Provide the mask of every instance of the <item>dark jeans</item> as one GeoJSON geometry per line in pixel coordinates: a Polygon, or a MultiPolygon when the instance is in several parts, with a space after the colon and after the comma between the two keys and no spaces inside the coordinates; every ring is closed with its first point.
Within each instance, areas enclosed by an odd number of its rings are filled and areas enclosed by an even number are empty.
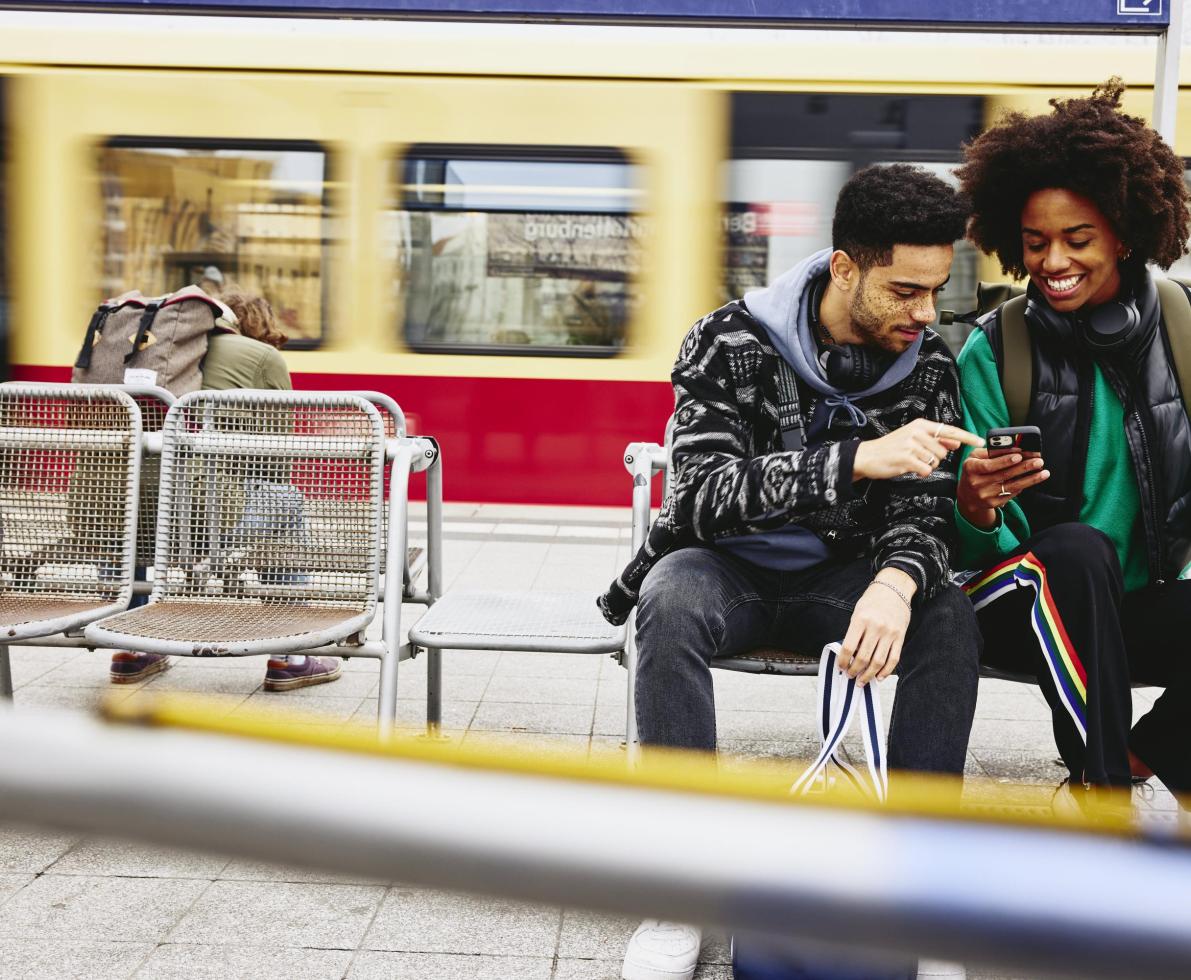
{"type": "MultiPolygon", "coordinates": [[[[1056,744],[1073,777],[1095,784],[1128,785],[1130,780],[1128,753],[1130,747],[1173,792],[1191,793],[1191,753],[1187,748],[1191,727],[1191,652],[1186,641],[1191,632],[1191,581],[1173,581],[1125,594],[1119,560],[1111,541],[1097,529],[1077,522],[1054,526],[1033,536],[1016,553],[988,570],[1002,580],[1006,590],[981,607],[978,616],[985,638],[984,660],[1005,670],[1035,675],[1051,708],[1056,744]],[[1165,687],[1165,693],[1129,733],[1132,714],[1131,681],[1165,687]],[[1033,583],[1046,583],[1041,601],[1033,583]],[[1073,669],[1063,670],[1064,659],[1073,669]]],[[[966,586],[979,602],[983,573],[966,586]]]]}
{"type": "MultiPolygon", "coordinates": [[[[854,605],[874,578],[868,560],[830,561],[801,572],[779,572],[757,566],[717,550],[694,546],[671,553],[655,564],[642,585],[636,623],[638,650],[636,712],[642,744],[708,750],[717,746],[711,661],[762,647],[792,649],[817,655],[826,644],[844,639],[854,605]]],[[[970,605],[960,590],[950,586],[928,602],[916,602],[897,673],[899,678],[892,715],[888,753],[891,768],[962,774],[976,699],[981,634],[970,605]]]]}

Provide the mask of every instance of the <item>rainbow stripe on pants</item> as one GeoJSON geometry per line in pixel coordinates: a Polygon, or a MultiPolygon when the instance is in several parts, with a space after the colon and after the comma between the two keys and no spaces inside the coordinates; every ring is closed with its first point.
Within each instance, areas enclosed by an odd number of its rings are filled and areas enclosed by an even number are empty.
{"type": "Polygon", "coordinates": [[[1031,551],[1002,562],[971,579],[962,586],[977,611],[1006,593],[1019,588],[1032,588],[1036,595],[1031,610],[1031,624],[1059,695],[1086,745],[1087,678],[1085,669],[1066,630],[1050,590],[1045,567],[1031,551]]]}

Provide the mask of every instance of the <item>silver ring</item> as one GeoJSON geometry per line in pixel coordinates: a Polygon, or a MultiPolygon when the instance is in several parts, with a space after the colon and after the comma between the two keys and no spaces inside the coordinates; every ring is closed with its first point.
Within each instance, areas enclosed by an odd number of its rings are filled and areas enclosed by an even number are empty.
{"type": "Polygon", "coordinates": [[[944,423],[940,421],[940,422],[933,437],[937,440],[939,437],[943,427],[944,427],[944,423]]]}
{"type": "Polygon", "coordinates": [[[1007,496],[1011,497],[1013,495],[1012,492],[1006,490],[1004,485],[1002,482],[1000,492],[997,496],[1007,496]]]}
{"type": "Polygon", "coordinates": [[[929,464],[932,468],[932,469],[936,467],[939,461],[937,457],[932,454],[929,458],[929,464]]]}

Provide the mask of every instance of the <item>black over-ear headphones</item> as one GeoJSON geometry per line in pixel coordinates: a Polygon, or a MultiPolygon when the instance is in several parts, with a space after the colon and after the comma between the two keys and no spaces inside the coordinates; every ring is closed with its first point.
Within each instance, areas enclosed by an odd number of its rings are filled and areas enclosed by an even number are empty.
{"type": "MultiPolygon", "coordinates": [[[[838,345],[827,341],[823,342],[819,362],[828,383],[834,387],[846,392],[862,391],[872,386],[892,363],[894,357],[882,350],[864,345],[838,345]]],[[[826,288],[828,276],[823,276],[813,284],[809,302],[810,325],[813,332],[820,337],[828,336],[819,319],[819,306],[826,288]]]]}
{"type": "Polygon", "coordinates": [[[826,345],[819,359],[828,383],[834,387],[846,392],[862,391],[872,386],[891,364],[892,358],[884,352],[864,345],[832,345],[826,345]]]}
{"type": "Polygon", "coordinates": [[[1110,302],[1096,307],[1085,317],[1077,318],[1083,328],[1077,332],[1085,344],[1095,352],[1107,352],[1126,346],[1139,331],[1142,318],[1136,302],[1133,298],[1110,302]]]}

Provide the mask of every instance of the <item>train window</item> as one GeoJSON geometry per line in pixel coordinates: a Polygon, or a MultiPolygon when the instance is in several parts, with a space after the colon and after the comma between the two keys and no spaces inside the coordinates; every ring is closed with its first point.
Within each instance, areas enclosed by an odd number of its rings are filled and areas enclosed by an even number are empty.
{"type": "MultiPolygon", "coordinates": [[[[740,92],[732,96],[732,155],[723,172],[723,261],[722,296],[725,301],[765,285],[808,254],[831,244],[831,220],[838,191],[854,171],[875,162],[904,162],[920,165],[953,182],[951,169],[958,160],[960,143],[979,133],[984,110],[980,99],[966,97],[740,92]]],[[[967,242],[959,242],[950,281],[940,297],[940,307],[964,313],[974,307],[978,255],[967,242]]],[[[968,327],[962,323],[938,328],[955,351],[962,345],[968,327]]]]}
{"type": "Polygon", "coordinates": [[[122,137],[113,139],[99,149],[98,171],[103,202],[103,263],[98,292],[107,297],[134,288],[153,296],[194,283],[216,294],[234,284],[249,292],[263,294],[275,311],[281,330],[290,337],[287,347],[312,348],[322,342],[327,229],[329,221],[327,155],[319,144],[227,141],[166,141],[122,137]]]}
{"type": "Polygon", "coordinates": [[[397,166],[398,202],[387,214],[387,241],[399,272],[396,284],[406,344],[417,351],[587,356],[612,356],[624,347],[627,327],[639,299],[636,285],[643,225],[635,210],[639,172],[619,151],[441,147],[424,145],[411,148],[397,166]]]}

